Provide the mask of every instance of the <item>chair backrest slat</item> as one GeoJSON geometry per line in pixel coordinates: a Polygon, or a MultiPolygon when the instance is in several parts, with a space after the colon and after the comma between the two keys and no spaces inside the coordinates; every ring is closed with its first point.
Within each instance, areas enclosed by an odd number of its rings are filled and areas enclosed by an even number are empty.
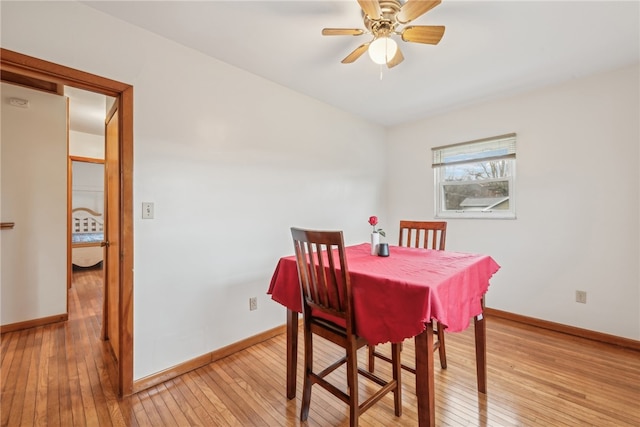
{"type": "Polygon", "coordinates": [[[443,221],[412,221],[400,220],[399,246],[430,249],[441,250],[445,250],[446,238],[446,234],[447,222],[443,221]]]}

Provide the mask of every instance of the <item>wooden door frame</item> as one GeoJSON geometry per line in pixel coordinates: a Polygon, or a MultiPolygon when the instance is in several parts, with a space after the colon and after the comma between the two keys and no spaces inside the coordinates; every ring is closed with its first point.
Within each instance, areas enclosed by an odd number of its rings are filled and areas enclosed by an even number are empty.
{"type": "Polygon", "coordinates": [[[120,301],[118,309],[120,320],[118,378],[118,395],[125,396],[133,393],[133,184],[133,86],[8,50],[0,47],[0,71],[15,76],[20,76],[27,80],[57,85],[59,90],[61,86],[69,86],[114,97],[119,106],[119,140],[120,160],[119,169],[121,194],[119,212],[121,249],[120,258],[120,301]]]}

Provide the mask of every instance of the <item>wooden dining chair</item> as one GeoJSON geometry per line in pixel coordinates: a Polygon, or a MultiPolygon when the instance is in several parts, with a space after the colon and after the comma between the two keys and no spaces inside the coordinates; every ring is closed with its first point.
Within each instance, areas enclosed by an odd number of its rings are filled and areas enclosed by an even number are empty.
{"type": "Polygon", "coordinates": [[[303,391],[300,420],[305,422],[309,413],[312,385],[317,384],[344,402],[349,405],[350,426],[358,426],[358,417],[391,391],[394,395],[395,416],[401,416],[401,373],[400,344],[392,344],[392,380],[386,380],[357,366],[357,350],[368,345],[367,341],[356,334],[353,298],[345,251],[342,231],[319,231],[291,228],[295,251],[303,306],[304,324],[304,370],[303,391]],[[324,338],[345,349],[345,355],[319,372],[314,370],[313,339],[314,335],[324,338]],[[381,386],[361,404],[358,398],[358,373],[381,386]],[[346,392],[324,378],[343,364],[346,364],[346,392]]]}
{"type": "MultiPolygon", "coordinates": [[[[400,220],[399,242],[399,246],[439,250],[445,250],[447,221],[414,221],[400,220]]],[[[434,342],[433,351],[438,350],[441,367],[446,370],[447,365],[444,332],[444,327],[438,322],[434,320],[432,323],[436,330],[437,338],[434,342]]],[[[373,373],[375,366],[375,358],[377,357],[387,361],[391,361],[388,357],[376,351],[375,346],[369,346],[369,371],[373,373]]],[[[415,369],[402,365],[403,368],[415,374],[415,369]]]]}
{"type": "Polygon", "coordinates": [[[445,250],[447,221],[414,221],[400,220],[399,246],[440,250],[445,250]]]}

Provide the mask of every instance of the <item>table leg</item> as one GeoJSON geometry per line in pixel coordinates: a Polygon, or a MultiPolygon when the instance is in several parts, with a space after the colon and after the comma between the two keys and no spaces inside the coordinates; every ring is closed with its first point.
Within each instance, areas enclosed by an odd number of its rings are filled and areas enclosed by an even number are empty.
{"type": "Polygon", "coordinates": [[[435,426],[435,398],[434,375],[433,336],[433,328],[431,323],[427,323],[425,331],[415,337],[416,381],[416,395],[418,403],[418,425],[421,427],[431,427],[435,426]]]}
{"type": "Polygon", "coordinates": [[[296,386],[297,364],[298,329],[298,312],[288,309],[287,310],[287,370],[286,375],[287,385],[287,389],[286,391],[288,399],[294,399],[296,396],[296,386]]]}
{"type": "MultiPolygon", "coordinates": [[[[476,358],[477,380],[478,391],[486,394],[487,390],[487,378],[486,355],[486,328],[484,316],[485,315],[481,314],[474,318],[475,340],[476,358]]],[[[483,298],[482,303],[484,309],[484,300],[483,298]]]]}

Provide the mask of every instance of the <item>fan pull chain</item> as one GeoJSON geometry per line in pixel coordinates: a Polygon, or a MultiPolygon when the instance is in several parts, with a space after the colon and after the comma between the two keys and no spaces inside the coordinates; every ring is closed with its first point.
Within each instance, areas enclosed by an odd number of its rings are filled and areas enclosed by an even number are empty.
{"type": "Polygon", "coordinates": [[[380,74],[379,76],[381,82],[383,79],[383,67],[384,66],[380,65],[380,74]]]}

